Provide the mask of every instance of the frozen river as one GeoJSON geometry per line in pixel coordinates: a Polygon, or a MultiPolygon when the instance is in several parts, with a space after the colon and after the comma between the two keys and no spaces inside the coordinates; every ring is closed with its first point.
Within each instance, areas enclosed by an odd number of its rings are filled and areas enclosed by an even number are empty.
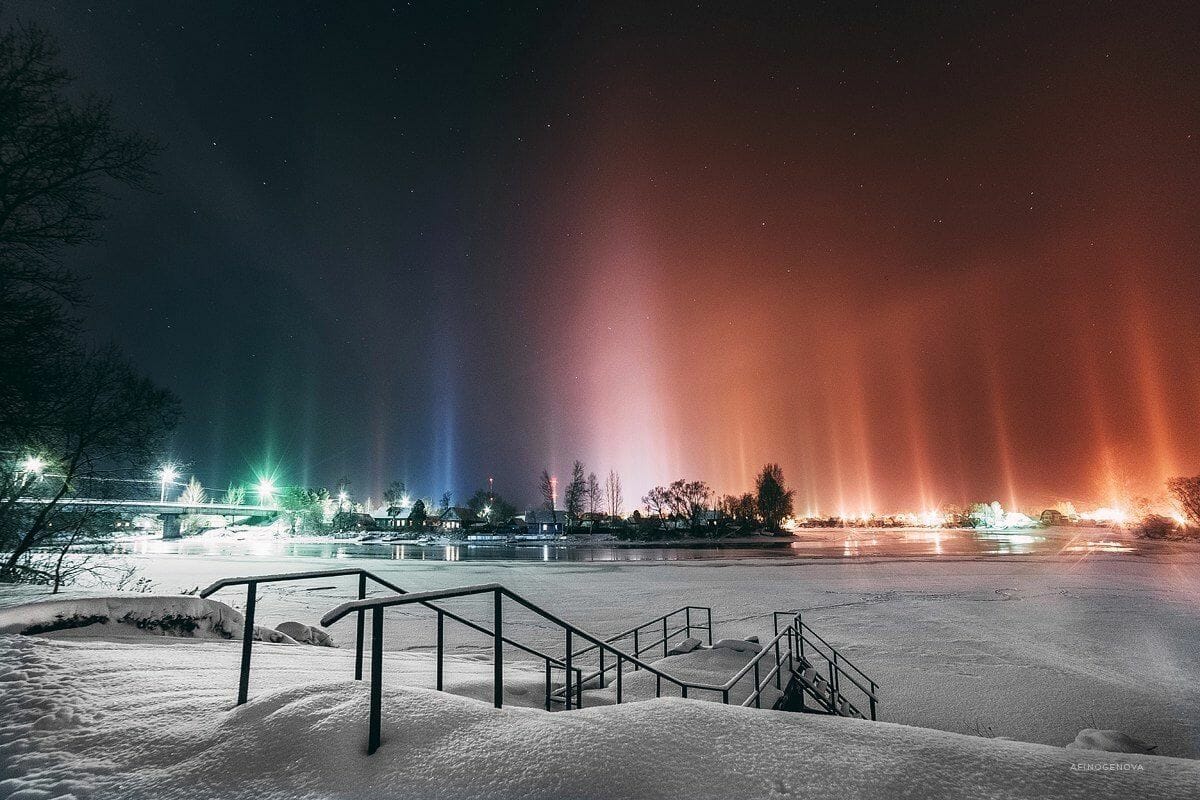
{"type": "Polygon", "coordinates": [[[315,559],[378,559],[400,561],[443,561],[628,562],[702,560],[850,558],[877,557],[970,557],[1058,555],[1064,553],[1135,553],[1147,549],[1147,544],[1107,529],[1093,528],[1008,531],[979,531],[956,529],[883,529],[849,528],[802,532],[788,539],[732,542],[702,541],[668,545],[538,544],[461,544],[421,545],[413,543],[360,544],[352,540],[329,540],[277,539],[249,536],[244,538],[203,536],[177,540],[141,539],[121,544],[121,552],[140,555],[175,555],[213,557],[248,555],[267,557],[315,559]]]}

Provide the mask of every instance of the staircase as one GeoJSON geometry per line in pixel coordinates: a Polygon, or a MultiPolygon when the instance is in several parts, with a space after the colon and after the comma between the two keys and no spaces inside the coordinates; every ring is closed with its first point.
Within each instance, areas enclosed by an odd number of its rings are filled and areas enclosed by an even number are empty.
{"type": "Polygon", "coordinates": [[[673,696],[749,706],[844,716],[876,720],[878,700],[878,685],[803,621],[799,612],[774,612],[774,635],[738,672],[719,685],[688,681],[671,674],[658,659],[658,647],[665,658],[672,646],[700,631],[712,645],[712,609],[689,605],[604,640],[562,619],[500,584],[487,584],[432,591],[411,593],[361,568],[340,569],[221,579],[199,593],[203,598],[232,585],[247,587],[237,703],[246,703],[249,684],[257,590],[260,584],[349,576],[357,577],[359,599],[343,603],[322,616],[321,624],[326,627],[352,614],[356,619],[354,678],[362,680],[367,618],[370,614],[370,698],[368,752],[373,754],[381,742],[384,612],[387,608],[422,606],[436,616],[436,688],[442,691],[445,661],[444,628],[448,620],[485,635],[493,644],[494,706],[503,706],[505,652],[515,650],[545,663],[545,708],[582,708],[584,688],[615,687],[615,703],[624,702],[623,681],[630,672],[643,672],[654,677],[654,697],[673,696]],[[563,635],[562,657],[504,635],[504,609],[516,607],[537,617],[563,635]],[[446,609],[442,601],[475,596],[492,602],[491,627],[446,609]],[[367,598],[369,580],[392,594],[367,598]]]}
{"type": "Polygon", "coordinates": [[[793,660],[787,667],[788,678],[782,696],[775,705],[776,709],[809,713],[817,713],[874,720],[877,718],[878,686],[874,681],[822,637],[811,630],[798,613],[775,612],[774,621],[778,636],[780,617],[793,617],[783,632],[795,648],[793,660]]]}

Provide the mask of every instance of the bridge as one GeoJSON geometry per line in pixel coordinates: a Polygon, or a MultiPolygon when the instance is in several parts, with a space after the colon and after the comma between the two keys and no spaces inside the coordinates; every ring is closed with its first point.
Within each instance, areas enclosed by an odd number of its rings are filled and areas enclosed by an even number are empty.
{"type": "MultiPolygon", "coordinates": [[[[74,509],[99,509],[140,514],[157,515],[163,522],[163,539],[181,539],[181,517],[186,514],[203,514],[228,517],[265,515],[274,516],[279,514],[280,510],[274,506],[219,503],[189,503],[178,501],[135,500],[80,498],[64,498],[56,503],[59,508],[74,509]]],[[[44,500],[37,498],[19,498],[16,502],[22,504],[43,504],[44,500]]]]}

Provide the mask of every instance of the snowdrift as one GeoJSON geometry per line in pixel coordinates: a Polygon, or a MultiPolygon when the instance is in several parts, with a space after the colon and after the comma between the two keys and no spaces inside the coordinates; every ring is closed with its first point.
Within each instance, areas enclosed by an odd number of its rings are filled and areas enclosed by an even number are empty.
{"type": "MultiPolygon", "coordinates": [[[[76,638],[97,638],[149,636],[215,639],[242,639],[244,616],[223,602],[191,596],[169,596],[122,594],[99,597],[59,599],[0,608],[0,634],[44,635],[51,634],[76,638]]],[[[255,639],[277,643],[296,643],[286,634],[256,625],[255,639]]]]}
{"type": "MultiPolygon", "coordinates": [[[[1149,755],[1101,753],[969,736],[886,723],[739,708],[712,703],[668,699],[555,713],[491,704],[405,684],[431,681],[427,654],[386,653],[382,749],[372,757],[365,753],[369,685],[351,680],[353,651],[328,648],[259,648],[247,705],[233,706],[239,648],[204,640],[57,640],[12,635],[0,637],[0,797],[277,800],[297,798],[520,798],[524,800],[591,798],[968,798],[1175,798],[1200,796],[1200,762],[1149,755]]],[[[486,688],[490,664],[479,662],[478,675],[486,688]]],[[[464,658],[453,665],[455,675],[473,662],[464,658]]],[[[536,686],[539,669],[528,674],[536,686]]]]}
{"type": "Polygon", "coordinates": [[[1118,760],[1041,745],[996,741],[897,725],[747,709],[673,699],[552,714],[529,709],[495,709],[481,702],[423,689],[393,687],[385,696],[384,745],[374,757],[364,755],[368,687],[345,681],[277,690],[227,714],[204,748],[165,772],[128,783],[131,795],[167,797],[291,798],[302,794],[321,797],[520,798],[613,798],[892,797],[955,798],[986,796],[1022,798],[1186,797],[1200,792],[1200,764],[1146,756],[1119,756],[1123,768],[1080,768],[1079,763],[1108,764],[1118,760]],[[288,770],[263,770],[262,765],[288,763],[288,770]]]}

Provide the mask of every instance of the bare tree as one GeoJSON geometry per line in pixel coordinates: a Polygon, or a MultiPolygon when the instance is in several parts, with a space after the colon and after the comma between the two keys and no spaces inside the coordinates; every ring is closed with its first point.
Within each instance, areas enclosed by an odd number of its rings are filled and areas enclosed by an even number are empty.
{"type": "Polygon", "coordinates": [[[154,456],[162,438],[179,416],[174,397],[143,379],[112,349],[93,351],[81,348],[69,309],[84,298],[78,280],[59,261],[63,248],[95,241],[109,190],[115,186],[145,187],[156,145],[144,136],[118,130],[107,102],[70,91],[70,76],[57,65],[58,49],[48,35],[36,26],[16,24],[0,32],[0,376],[0,437],[12,460],[0,478],[0,580],[41,580],[61,584],[71,559],[68,554],[85,529],[76,525],[83,517],[77,512],[64,513],[62,504],[86,488],[93,495],[106,479],[142,472],[154,456]],[[35,566],[47,547],[62,547],[55,569],[47,573],[35,566]]]}
{"type": "Polygon", "coordinates": [[[587,484],[585,492],[585,497],[587,512],[594,515],[601,513],[604,501],[603,494],[600,483],[595,473],[593,472],[587,476],[587,484]]]}
{"type": "Polygon", "coordinates": [[[1168,479],[1166,487],[1179,505],[1185,517],[1192,526],[1200,526],[1200,476],[1193,477],[1176,477],[1168,479]]]}
{"type": "Polygon", "coordinates": [[[11,493],[0,501],[0,550],[9,553],[0,571],[0,580],[17,580],[23,559],[34,548],[52,541],[56,533],[49,524],[63,502],[77,496],[82,485],[92,486],[107,479],[142,474],[154,458],[163,439],[179,419],[179,407],[176,397],[141,376],[113,350],[75,355],[68,369],[74,380],[59,386],[61,413],[52,430],[48,428],[38,442],[45,466],[37,481],[13,484],[21,494],[11,493]]]}
{"type": "Polygon", "coordinates": [[[689,481],[680,478],[665,488],[667,505],[673,515],[688,521],[690,529],[694,531],[699,518],[711,502],[712,496],[712,489],[702,481],[689,481]]]}
{"type": "Polygon", "coordinates": [[[642,498],[642,502],[650,516],[656,517],[660,521],[660,525],[664,524],[670,509],[670,493],[668,489],[660,486],[655,486],[642,498]]]}
{"type": "Polygon", "coordinates": [[[59,264],[58,257],[64,247],[94,241],[108,187],[115,185],[144,187],[150,174],[149,162],[157,147],[150,139],[117,129],[108,102],[69,93],[70,76],[57,65],[58,48],[46,32],[36,26],[16,24],[0,33],[0,375],[0,440],[8,446],[22,446],[55,424],[60,405],[49,377],[58,354],[74,347],[75,327],[64,308],[83,299],[77,278],[59,264]]]}
{"type": "Polygon", "coordinates": [[[621,481],[618,473],[614,470],[610,469],[605,486],[605,491],[609,513],[614,521],[620,516],[623,504],[623,498],[621,481]]]}

